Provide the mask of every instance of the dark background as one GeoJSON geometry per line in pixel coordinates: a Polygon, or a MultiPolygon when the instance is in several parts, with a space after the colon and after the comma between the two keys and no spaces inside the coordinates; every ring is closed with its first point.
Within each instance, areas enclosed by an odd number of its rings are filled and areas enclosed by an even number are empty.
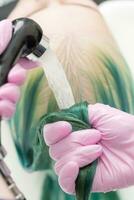
{"type": "MultiPolygon", "coordinates": [[[[16,4],[18,0],[17,0],[14,2],[10,3],[7,5],[0,8],[0,20],[1,20],[7,17],[11,11],[12,11],[16,4]]],[[[98,4],[106,0],[93,0],[98,3],[98,4]]]]}

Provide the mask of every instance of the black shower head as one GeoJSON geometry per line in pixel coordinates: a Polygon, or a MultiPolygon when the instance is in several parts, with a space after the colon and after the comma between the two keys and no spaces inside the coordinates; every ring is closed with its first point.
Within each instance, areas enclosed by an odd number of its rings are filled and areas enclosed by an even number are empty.
{"type": "Polygon", "coordinates": [[[43,32],[40,26],[34,21],[28,18],[19,18],[21,19],[17,19],[12,22],[13,26],[13,31],[12,38],[8,46],[1,56],[0,57],[0,86],[2,86],[5,82],[6,84],[8,74],[10,70],[20,57],[25,57],[33,52],[36,52],[36,54],[39,50],[40,56],[44,53],[45,49],[41,48],[41,47],[39,44],[42,38],[43,34],[43,32]]]}

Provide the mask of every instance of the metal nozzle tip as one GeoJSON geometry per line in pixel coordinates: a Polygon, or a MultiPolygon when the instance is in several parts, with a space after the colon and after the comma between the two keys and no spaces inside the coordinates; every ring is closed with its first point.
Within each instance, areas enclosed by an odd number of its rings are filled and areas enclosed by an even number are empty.
{"type": "Polygon", "coordinates": [[[31,53],[35,55],[33,56],[40,57],[44,54],[44,53],[46,50],[46,48],[40,44],[36,47],[36,49],[31,53]]]}
{"type": "Polygon", "coordinates": [[[44,34],[41,41],[36,48],[31,54],[27,56],[28,58],[33,60],[34,61],[35,61],[44,54],[47,49],[48,49],[49,45],[49,40],[44,34]]]}

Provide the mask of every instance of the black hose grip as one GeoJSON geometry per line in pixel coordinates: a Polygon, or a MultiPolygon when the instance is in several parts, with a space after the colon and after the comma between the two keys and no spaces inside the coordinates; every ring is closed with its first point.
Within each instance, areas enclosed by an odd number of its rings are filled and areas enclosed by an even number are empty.
{"type": "Polygon", "coordinates": [[[21,19],[17,19],[12,22],[13,26],[13,31],[12,38],[9,44],[4,52],[0,56],[0,86],[1,86],[7,82],[7,77],[9,72],[14,65],[19,59],[20,57],[24,57],[28,55],[34,51],[40,42],[42,38],[43,33],[41,27],[34,21],[28,18],[19,18],[21,19]]]}

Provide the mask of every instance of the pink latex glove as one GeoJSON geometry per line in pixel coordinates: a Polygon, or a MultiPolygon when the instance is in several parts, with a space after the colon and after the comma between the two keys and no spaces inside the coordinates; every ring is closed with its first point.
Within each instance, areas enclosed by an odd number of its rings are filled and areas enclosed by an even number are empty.
{"type": "Polygon", "coordinates": [[[71,194],[75,194],[75,182],[79,172],[80,167],[86,166],[97,158],[99,157],[99,161],[93,183],[92,192],[106,192],[134,185],[134,116],[113,108],[109,106],[101,104],[97,104],[93,105],[89,105],[89,121],[93,129],[72,132],[72,126],[67,122],[58,122],[46,125],[44,128],[44,137],[46,142],[50,147],[50,154],[53,159],[56,160],[55,169],[56,173],[59,177],[59,183],[62,189],[66,192],[71,194]]]}
{"type": "MultiPolygon", "coordinates": [[[[30,69],[38,65],[36,64],[38,63],[33,62],[23,58],[24,59],[20,59],[20,60],[14,67],[10,72],[8,76],[8,83],[0,87],[0,116],[3,117],[9,118],[10,117],[14,114],[17,101],[19,100],[20,94],[20,90],[19,85],[20,87],[23,83],[26,77],[26,73],[27,69],[30,69]]],[[[4,20],[0,22],[0,54],[5,50],[7,46],[11,39],[12,35],[12,24],[10,20],[4,20]]]]}

